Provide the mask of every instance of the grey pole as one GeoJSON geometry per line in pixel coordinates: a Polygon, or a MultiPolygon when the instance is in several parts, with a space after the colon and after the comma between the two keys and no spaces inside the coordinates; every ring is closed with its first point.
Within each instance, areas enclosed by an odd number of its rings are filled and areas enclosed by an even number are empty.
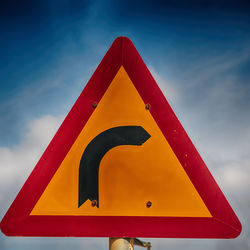
{"type": "Polygon", "coordinates": [[[109,238],[109,250],[134,250],[133,243],[134,243],[134,239],[132,238],[109,238]]]}
{"type": "Polygon", "coordinates": [[[146,250],[151,250],[152,245],[151,244],[150,242],[145,242],[140,240],[136,238],[109,238],[109,250],[134,250],[134,245],[136,246],[145,247],[148,249],[146,250]]]}

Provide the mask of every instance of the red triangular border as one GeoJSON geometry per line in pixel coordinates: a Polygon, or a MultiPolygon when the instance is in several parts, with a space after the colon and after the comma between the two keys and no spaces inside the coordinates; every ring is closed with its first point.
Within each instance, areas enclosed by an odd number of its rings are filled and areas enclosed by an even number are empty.
{"type": "Polygon", "coordinates": [[[241,233],[241,224],[192,143],[143,61],[132,42],[127,37],[120,37],[115,40],[67,116],[49,145],[4,217],[0,225],[3,233],[9,236],[68,236],[91,237],[163,237],[186,238],[235,238],[241,233]],[[194,185],[208,208],[213,217],[209,218],[195,217],[167,217],[101,216],[29,216],[30,213],[86,123],[93,112],[92,103],[100,100],[122,64],[144,102],[151,104],[150,112],[194,185]]]}

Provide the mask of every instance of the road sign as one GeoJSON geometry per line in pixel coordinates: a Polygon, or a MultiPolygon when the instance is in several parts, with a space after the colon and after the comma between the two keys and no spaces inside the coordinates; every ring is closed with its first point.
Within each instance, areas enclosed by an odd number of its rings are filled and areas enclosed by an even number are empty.
{"type": "Polygon", "coordinates": [[[241,233],[241,224],[169,105],[131,41],[124,37],[119,37],[114,42],[77,100],[1,222],[1,230],[7,235],[31,236],[132,237],[174,237],[197,238],[235,238],[241,233]]]}

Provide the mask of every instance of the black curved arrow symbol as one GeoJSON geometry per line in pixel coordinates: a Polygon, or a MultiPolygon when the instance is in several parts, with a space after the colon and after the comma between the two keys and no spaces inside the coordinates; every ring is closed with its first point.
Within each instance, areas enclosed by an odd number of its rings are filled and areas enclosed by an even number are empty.
{"type": "Polygon", "coordinates": [[[104,131],[95,137],[88,145],[83,153],[80,163],[79,170],[79,187],[78,208],[88,199],[92,201],[95,200],[97,201],[97,207],[99,207],[98,179],[99,171],[99,166],[102,159],[105,154],[111,149],[117,146],[122,145],[141,145],[145,142],[151,137],[143,127],[139,126],[119,126],[104,131]]]}

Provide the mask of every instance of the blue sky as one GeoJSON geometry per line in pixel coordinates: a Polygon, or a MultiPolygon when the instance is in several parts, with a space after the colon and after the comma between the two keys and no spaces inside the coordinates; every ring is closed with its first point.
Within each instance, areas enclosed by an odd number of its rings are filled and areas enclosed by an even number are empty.
{"type": "MultiPolygon", "coordinates": [[[[250,5],[245,1],[127,1],[82,1],[56,0],[52,1],[11,0],[0,3],[0,116],[0,212],[2,217],[59,126],[116,36],[128,36],[133,42],[203,158],[242,222],[243,234],[235,240],[181,240],[165,239],[159,240],[151,239],[157,250],[172,246],[171,249],[181,249],[188,246],[193,249],[239,249],[250,249],[250,219],[249,215],[250,201],[248,191],[250,187],[250,66],[250,5]]],[[[18,245],[20,249],[47,248],[66,248],[79,246],[90,249],[107,249],[107,242],[103,239],[21,239],[9,238],[0,235],[0,249],[14,249],[18,245]]]]}

